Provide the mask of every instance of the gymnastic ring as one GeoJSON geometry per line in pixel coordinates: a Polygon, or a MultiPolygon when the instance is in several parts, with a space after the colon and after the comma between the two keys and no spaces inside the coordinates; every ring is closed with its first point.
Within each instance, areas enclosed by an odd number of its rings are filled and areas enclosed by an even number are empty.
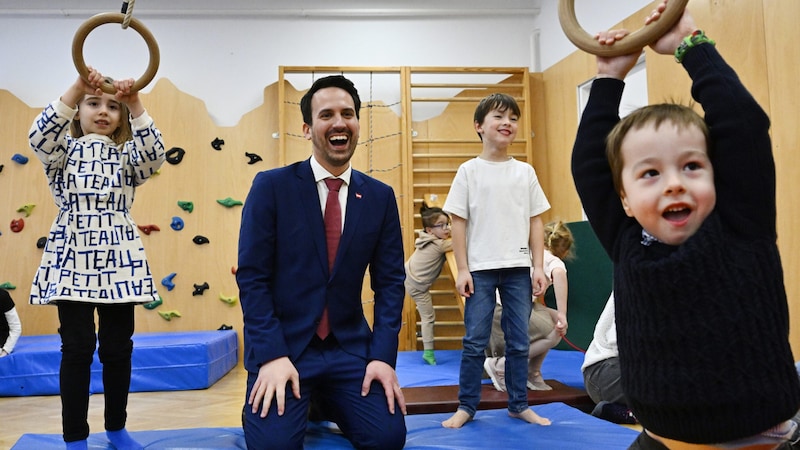
{"type": "MultiPolygon", "coordinates": [[[[109,23],[123,23],[126,14],[118,13],[101,13],[90,18],[79,27],[73,39],[72,50],[72,59],[81,78],[88,82],[88,71],[83,54],[83,48],[85,40],[89,33],[98,26],[109,23]]],[[[131,91],[138,92],[150,83],[154,77],[158,69],[160,61],[160,54],[157,42],[151,32],[137,19],[131,18],[129,26],[138,32],[148,46],[149,54],[149,63],[143,75],[135,81],[131,91]]],[[[115,95],[116,91],[110,79],[106,79],[99,87],[107,93],[115,95]]]]}
{"type": "Polygon", "coordinates": [[[620,41],[610,45],[602,45],[591,35],[586,32],[578,23],[575,13],[574,0],[559,0],[558,13],[561,26],[568,39],[577,47],[586,52],[597,56],[606,57],[620,56],[632,53],[654,42],[675,25],[681,17],[689,0],[670,0],[660,18],[656,21],[630,34],[620,41]]]}

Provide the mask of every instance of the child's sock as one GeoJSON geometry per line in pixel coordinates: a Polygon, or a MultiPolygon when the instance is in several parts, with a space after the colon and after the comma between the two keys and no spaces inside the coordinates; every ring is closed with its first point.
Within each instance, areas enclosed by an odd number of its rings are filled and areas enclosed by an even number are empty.
{"type": "Polygon", "coordinates": [[[423,360],[430,365],[436,365],[436,362],[433,349],[425,349],[423,353],[423,360]]]}
{"type": "Polygon", "coordinates": [[[66,446],[67,450],[88,450],[88,444],[87,440],[80,440],[82,441],[78,441],[66,442],[66,446]]]}
{"type": "Polygon", "coordinates": [[[118,450],[143,450],[144,446],[133,440],[126,430],[125,428],[115,431],[106,431],[106,436],[114,447],[118,450]]]}

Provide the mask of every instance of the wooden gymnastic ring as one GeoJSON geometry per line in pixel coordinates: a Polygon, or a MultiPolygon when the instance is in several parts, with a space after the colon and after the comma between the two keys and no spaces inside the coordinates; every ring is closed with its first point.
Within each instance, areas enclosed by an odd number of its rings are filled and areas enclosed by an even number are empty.
{"type": "MultiPolygon", "coordinates": [[[[89,33],[98,26],[109,23],[123,23],[126,14],[118,13],[101,13],[90,18],[79,27],[73,39],[72,50],[72,58],[79,75],[88,82],[88,69],[83,56],[83,48],[85,40],[89,33]]],[[[129,27],[134,29],[144,39],[149,51],[149,63],[146,70],[142,76],[133,83],[132,92],[139,91],[152,81],[158,69],[160,61],[160,54],[157,42],[151,32],[137,19],[131,17],[129,27]]],[[[110,79],[106,79],[100,87],[105,93],[114,94],[116,91],[110,79]]]]}
{"type": "Polygon", "coordinates": [[[601,45],[593,36],[589,34],[578,24],[574,7],[574,0],[559,0],[558,13],[561,26],[569,40],[578,48],[588,53],[598,56],[605,57],[620,56],[634,52],[654,42],[674,26],[682,16],[688,0],[670,0],[660,18],[656,21],[630,34],[620,41],[610,45],[601,45]]]}

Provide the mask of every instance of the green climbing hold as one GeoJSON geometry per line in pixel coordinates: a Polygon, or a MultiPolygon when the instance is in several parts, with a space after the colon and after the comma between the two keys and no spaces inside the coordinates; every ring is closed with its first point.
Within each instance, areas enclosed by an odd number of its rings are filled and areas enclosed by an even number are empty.
{"type": "Polygon", "coordinates": [[[194,207],[193,202],[189,201],[178,201],[177,203],[180,208],[190,213],[192,212],[194,207]]]}
{"type": "Polygon", "coordinates": [[[163,304],[163,300],[159,295],[157,299],[157,300],[147,303],[143,305],[145,309],[152,310],[163,304]]]}
{"type": "Polygon", "coordinates": [[[13,290],[17,287],[10,282],[5,282],[1,284],[0,283],[0,288],[7,290],[13,290]]]}
{"type": "Polygon", "coordinates": [[[238,206],[243,205],[243,202],[238,200],[233,199],[230,197],[228,197],[224,199],[219,199],[216,201],[220,204],[229,208],[234,206],[238,206]]]}

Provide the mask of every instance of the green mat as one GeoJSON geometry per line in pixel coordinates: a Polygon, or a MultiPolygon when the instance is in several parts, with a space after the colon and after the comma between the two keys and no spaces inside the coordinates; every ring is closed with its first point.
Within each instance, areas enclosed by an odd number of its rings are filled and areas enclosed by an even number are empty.
{"type": "MultiPolygon", "coordinates": [[[[569,325],[567,336],[555,348],[561,350],[577,350],[568,344],[567,340],[583,351],[587,348],[592,339],[594,328],[598,318],[603,309],[612,289],[612,263],[587,221],[566,223],[575,237],[575,244],[573,248],[574,258],[565,262],[568,279],[568,314],[567,318],[569,325]]],[[[545,295],[545,303],[552,308],[556,308],[555,296],[551,285],[545,295]]]]}

